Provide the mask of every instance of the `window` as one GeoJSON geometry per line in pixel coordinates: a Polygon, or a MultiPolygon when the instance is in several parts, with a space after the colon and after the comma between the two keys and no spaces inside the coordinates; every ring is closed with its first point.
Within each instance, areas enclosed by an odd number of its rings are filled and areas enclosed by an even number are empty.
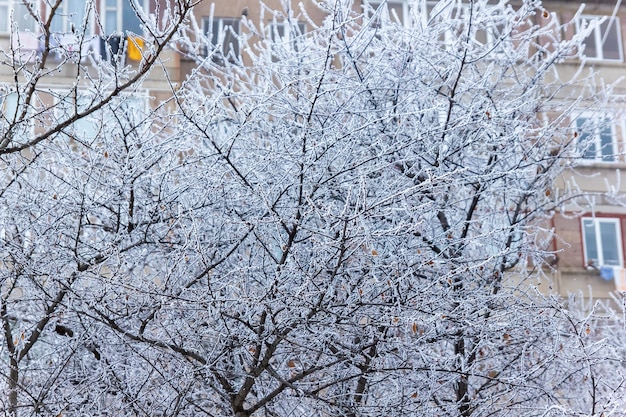
{"type": "Polygon", "coordinates": [[[585,46],[583,54],[587,59],[602,60],[622,61],[623,57],[622,44],[619,21],[617,17],[594,16],[581,16],[577,21],[577,30],[581,30],[591,25],[595,25],[590,33],[585,40],[585,46]]]}
{"type": "MultiPolygon", "coordinates": [[[[146,115],[148,111],[148,96],[142,91],[135,91],[132,95],[124,94],[117,97],[103,107],[77,119],[62,130],[60,137],[65,138],[75,151],[79,144],[90,146],[101,138],[101,133],[105,132],[111,137],[127,138],[131,136],[139,141],[143,134],[150,129],[146,115]]],[[[65,92],[53,92],[54,102],[54,120],[59,123],[63,123],[75,118],[77,114],[81,113],[93,107],[99,103],[97,98],[85,92],[81,93],[75,98],[65,92]]]]}
{"type": "Polygon", "coordinates": [[[4,97],[0,97],[0,131],[6,132],[10,126],[12,130],[8,133],[13,144],[20,144],[28,142],[31,138],[33,134],[33,123],[32,118],[28,116],[31,113],[30,108],[25,117],[21,119],[22,114],[25,104],[16,93],[12,93],[4,97]]]}
{"type": "Polygon", "coordinates": [[[10,32],[12,27],[12,23],[16,23],[18,31],[22,32],[27,31],[34,31],[36,26],[34,18],[30,14],[26,6],[24,5],[23,0],[0,0],[0,32],[10,32]]]}
{"type": "Polygon", "coordinates": [[[373,9],[368,13],[367,9],[365,13],[370,15],[371,20],[370,24],[372,28],[379,28],[385,22],[391,22],[404,25],[409,25],[408,15],[409,17],[409,11],[408,2],[404,1],[387,1],[385,2],[377,1],[368,2],[369,8],[373,9]]]}
{"type": "Polygon", "coordinates": [[[147,0],[105,0],[101,2],[103,9],[103,21],[106,44],[102,43],[99,45],[94,44],[92,48],[95,56],[105,60],[106,56],[114,66],[121,65],[125,65],[126,53],[131,60],[137,61],[141,61],[141,51],[143,48],[143,41],[140,37],[132,35],[143,35],[142,23],[139,17],[141,13],[147,10],[145,7],[147,0]]]}
{"type": "Polygon", "coordinates": [[[270,25],[271,29],[271,37],[274,42],[282,42],[280,41],[288,42],[294,39],[298,36],[305,33],[305,24],[302,22],[293,22],[283,21],[281,22],[274,22],[270,25]]]}
{"type": "Polygon", "coordinates": [[[458,45],[462,48],[466,48],[466,41],[468,34],[473,47],[469,50],[474,50],[481,55],[497,47],[500,40],[506,33],[507,18],[502,8],[492,3],[482,4],[462,3],[447,3],[436,5],[430,3],[427,7],[427,14],[430,22],[441,24],[445,31],[443,38],[448,47],[458,45]],[[471,26],[468,25],[471,19],[471,26]]]}
{"type": "Polygon", "coordinates": [[[56,11],[52,21],[51,28],[51,32],[72,33],[77,32],[82,33],[81,29],[85,23],[86,4],[84,0],[64,0],[56,11]]]}
{"type": "Polygon", "coordinates": [[[147,119],[146,112],[148,109],[148,96],[143,92],[139,91],[135,91],[133,95],[121,95],[112,107],[107,110],[112,112],[112,115],[105,114],[107,121],[107,127],[108,131],[113,131],[118,128],[123,132],[123,136],[130,136],[132,131],[137,136],[137,129],[142,126],[145,128],[150,128],[146,123],[147,119]]]}
{"type": "Polygon", "coordinates": [[[214,62],[222,62],[226,59],[231,62],[235,62],[239,55],[239,44],[238,37],[240,33],[240,19],[234,18],[205,18],[203,21],[203,34],[210,40],[210,44],[203,52],[203,56],[211,55],[214,62]]]}
{"type": "Polygon", "coordinates": [[[604,161],[608,162],[615,161],[615,154],[614,135],[612,125],[609,119],[601,116],[589,117],[579,117],[575,120],[578,137],[578,148],[579,156],[586,160],[604,161]]]}
{"type": "Polygon", "coordinates": [[[506,27],[504,19],[490,18],[492,19],[487,19],[484,25],[479,25],[477,26],[483,26],[475,31],[474,36],[475,41],[489,49],[497,47],[498,43],[502,36],[505,32],[506,27]]]}
{"type": "MultiPolygon", "coordinates": [[[[125,34],[128,32],[136,34],[142,34],[141,22],[137,14],[138,13],[133,6],[134,2],[131,0],[105,0],[104,5],[104,26],[105,34],[110,35],[114,33],[120,33],[125,34]]],[[[144,1],[140,0],[135,3],[143,7],[144,1]]]]}
{"type": "Polygon", "coordinates": [[[96,42],[95,38],[89,36],[90,30],[89,22],[86,21],[88,6],[83,0],[63,0],[55,11],[50,28],[51,33],[50,40],[50,57],[55,60],[60,61],[67,58],[78,60],[88,55],[93,51],[93,55],[98,55],[100,48],[99,42],[96,42]],[[97,46],[98,50],[94,50],[94,46],[97,46]]]}
{"type": "Polygon", "coordinates": [[[584,247],[585,265],[590,265],[598,267],[607,266],[623,267],[620,224],[619,219],[605,218],[582,218],[582,224],[583,239],[584,247]]]}
{"type": "Polygon", "coordinates": [[[306,27],[303,22],[275,21],[268,25],[271,32],[270,37],[271,35],[273,54],[272,58],[275,62],[279,60],[278,46],[291,44],[293,50],[298,51],[298,42],[297,38],[305,33],[306,27]]]}
{"type": "MultiPolygon", "coordinates": [[[[98,117],[101,117],[101,112],[96,112],[77,120],[63,130],[63,134],[67,137],[75,140],[79,142],[91,142],[97,137],[99,124],[98,117]]],[[[55,112],[59,122],[63,122],[76,116],[76,114],[81,112],[93,105],[91,96],[86,95],[77,97],[76,103],[72,97],[64,96],[58,96],[55,108],[55,112]]]]}
{"type": "Polygon", "coordinates": [[[2,0],[4,1],[0,1],[0,32],[8,32],[8,28],[10,27],[9,16],[9,1],[7,0],[2,0]]]}
{"type": "Polygon", "coordinates": [[[468,1],[427,1],[419,2],[409,5],[410,1],[392,0],[385,1],[369,1],[365,7],[365,14],[369,15],[371,28],[378,29],[388,22],[409,26],[413,24],[419,24],[437,31],[433,38],[439,45],[454,49],[454,45],[466,46],[465,39],[469,27],[467,23],[471,16],[472,22],[470,36],[478,53],[484,53],[497,47],[499,41],[506,32],[507,19],[501,5],[496,1],[490,1],[486,3],[475,4],[468,1]]]}

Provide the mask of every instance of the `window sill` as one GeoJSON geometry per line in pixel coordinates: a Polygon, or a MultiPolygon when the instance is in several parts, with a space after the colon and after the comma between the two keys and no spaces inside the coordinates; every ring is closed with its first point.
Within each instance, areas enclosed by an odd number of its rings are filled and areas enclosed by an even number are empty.
{"type": "Polygon", "coordinates": [[[618,168],[626,168],[626,162],[620,161],[621,160],[613,161],[594,160],[588,159],[576,159],[574,162],[574,168],[609,168],[613,169],[618,168]]]}
{"type": "Polygon", "coordinates": [[[583,59],[577,58],[573,58],[562,62],[558,65],[563,65],[578,66],[583,65],[591,67],[597,66],[616,67],[623,67],[625,63],[624,60],[613,60],[597,59],[587,58],[583,59]]]}

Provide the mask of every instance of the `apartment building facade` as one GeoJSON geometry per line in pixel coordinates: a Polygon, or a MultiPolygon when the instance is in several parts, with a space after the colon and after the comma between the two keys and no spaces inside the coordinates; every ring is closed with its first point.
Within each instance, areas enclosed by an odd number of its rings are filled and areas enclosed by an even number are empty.
{"type": "MultiPolygon", "coordinates": [[[[4,0],[0,3],[0,47],[3,52],[0,68],[0,82],[5,94],[0,101],[4,121],[23,136],[35,136],[46,132],[44,119],[62,121],[75,115],[66,113],[72,101],[78,101],[79,114],[97,96],[105,97],[119,86],[127,84],[120,95],[125,103],[137,108],[150,109],[171,97],[172,85],[180,81],[180,56],[170,48],[164,47],[159,52],[159,65],[166,71],[148,71],[147,62],[157,60],[151,55],[156,45],[146,45],[145,21],[161,22],[165,3],[160,0],[149,0],[134,2],[141,7],[138,14],[129,0],[106,0],[92,2],[65,0],[60,2],[4,0]],[[106,73],[110,75],[116,73],[118,80],[105,82],[101,76],[106,73]],[[30,116],[41,115],[40,123],[34,123],[30,116]],[[134,76],[141,73],[141,83],[131,81],[134,76]],[[44,117],[45,109],[50,112],[44,117]],[[24,95],[31,87],[32,91],[24,95]]],[[[92,130],[87,117],[76,123],[82,129],[92,130]]]]}
{"type": "Polygon", "coordinates": [[[563,294],[573,291],[597,298],[613,298],[626,289],[624,270],[626,227],[626,187],[621,178],[621,171],[626,165],[624,142],[625,129],[624,108],[626,93],[626,84],[623,80],[624,72],[624,32],[626,28],[626,7],[618,2],[608,0],[588,2],[547,1],[543,3],[560,22],[572,22],[562,36],[568,38],[594,24],[593,28],[585,38],[585,49],[579,52],[579,61],[561,64],[559,70],[568,76],[579,70],[582,63],[581,77],[591,77],[578,93],[569,96],[570,104],[577,99],[583,111],[575,111],[570,119],[571,137],[565,139],[576,141],[584,140],[590,142],[589,146],[578,151],[575,168],[567,170],[555,186],[555,191],[559,193],[566,189],[578,189],[577,197],[564,203],[552,219],[552,227],[557,236],[553,248],[557,253],[555,260],[554,289],[563,294]],[[603,108],[587,108],[585,101],[606,86],[611,86],[611,94],[603,108]]]}
{"type": "MultiPolygon", "coordinates": [[[[577,167],[566,172],[555,186],[556,194],[569,187],[579,187],[581,196],[562,205],[561,211],[554,216],[551,227],[557,236],[552,249],[556,251],[553,288],[562,293],[580,290],[605,299],[618,289],[626,289],[626,184],[621,181],[621,169],[626,167],[623,108],[626,101],[626,82],[622,81],[625,55],[623,34],[626,29],[626,6],[612,0],[597,0],[585,4],[568,1],[544,1],[544,7],[561,22],[572,22],[561,36],[568,38],[592,25],[579,61],[560,65],[559,69],[566,78],[579,71],[581,62],[586,67],[580,76],[587,76],[589,71],[595,71],[594,83],[588,83],[588,90],[568,97],[569,102],[594,94],[594,86],[613,85],[612,97],[604,108],[581,112],[570,121],[572,135],[591,140],[592,145],[579,153],[577,167]]],[[[328,15],[314,0],[284,2],[273,0],[262,3],[256,0],[213,1],[205,0],[195,6],[193,12],[206,45],[195,55],[186,56],[165,49],[163,63],[167,70],[168,79],[161,70],[150,72],[140,90],[133,90],[133,96],[154,98],[153,104],[171,97],[172,83],[177,84],[198,65],[198,56],[207,59],[241,59],[245,65],[251,58],[240,55],[240,39],[247,36],[254,42],[266,40],[290,42],[290,37],[310,31],[328,15]],[[251,33],[250,24],[255,28],[256,33],[251,33]]],[[[51,63],[70,58],[71,53],[77,54],[82,65],[97,67],[100,62],[121,59],[120,63],[138,69],[145,58],[142,54],[143,19],[155,18],[164,8],[164,0],[144,0],[137,3],[142,7],[142,14],[138,17],[129,0],[99,0],[93,3],[93,11],[81,0],[63,0],[50,23],[51,63]]],[[[39,25],[51,14],[49,2],[34,3],[29,7],[21,0],[0,0],[0,46],[6,51],[16,51],[19,63],[34,63],[42,52],[42,31],[39,25]],[[34,18],[33,13],[39,16],[40,23],[34,18]]],[[[371,1],[355,5],[355,12],[376,10],[409,25],[412,7],[408,0],[371,1]]],[[[53,104],[55,93],[74,84],[77,65],[62,65],[59,72],[39,81],[40,91],[50,91],[48,100],[53,104]]],[[[14,83],[14,72],[6,65],[0,67],[0,82],[14,83]]],[[[9,96],[3,103],[4,113],[11,113],[18,104],[9,96]]],[[[421,2],[422,16],[427,16],[437,2],[421,2]]],[[[486,29],[481,35],[487,43],[494,34],[486,29]]]]}
{"type": "MultiPolygon", "coordinates": [[[[574,106],[573,116],[566,121],[571,127],[572,141],[577,142],[591,142],[587,148],[577,150],[573,156],[575,168],[567,170],[555,185],[556,196],[562,196],[565,192],[574,190],[575,197],[565,202],[556,213],[549,228],[555,233],[552,249],[556,254],[553,261],[553,270],[547,271],[552,278],[551,289],[564,295],[572,291],[599,298],[613,298],[619,290],[626,290],[626,184],[621,179],[621,169],[626,167],[625,147],[623,138],[626,133],[624,110],[626,98],[626,84],[623,80],[625,52],[623,34],[626,30],[626,6],[612,0],[599,0],[587,2],[549,1],[542,2],[550,17],[537,13],[537,25],[545,24],[546,19],[557,19],[560,23],[570,22],[557,37],[570,39],[577,34],[587,31],[584,51],[578,51],[578,59],[560,64],[558,70],[563,79],[570,79],[575,75],[581,79],[580,90],[569,90],[563,93],[563,106],[574,106]],[[603,108],[589,108],[587,101],[606,86],[611,86],[611,95],[603,108]]],[[[290,36],[282,27],[286,18],[296,19],[299,33],[311,28],[307,19],[322,20],[325,14],[309,1],[301,11],[293,1],[292,10],[284,10],[278,2],[268,2],[266,8],[255,1],[240,0],[233,2],[204,2],[196,7],[196,15],[201,16],[203,31],[207,38],[220,47],[225,55],[239,51],[235,35],[245,32],[240,18],[247,18],[255,22],[265,19],[268,24],[268,36],[290,36]],[[269,10],[282,10],[281,14],[269,10]]],[[[420,14],[415,13],[409,0],[388,0],[386,1],[366,1],[355,5],[355,12],[382,14],[402,24],[410,25],[417,14],[426,18],[438,2],[419,2],[420,14]]],[[[475,34],[486,44],[498,36],[497,29],[486,28],[475,34]]]]}

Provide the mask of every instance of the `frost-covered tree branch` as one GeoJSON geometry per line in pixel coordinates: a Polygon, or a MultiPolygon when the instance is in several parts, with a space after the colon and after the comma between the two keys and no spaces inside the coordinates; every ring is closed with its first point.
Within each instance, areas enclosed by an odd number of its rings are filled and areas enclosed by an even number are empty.
{"type": "MultiPolygon", "coordinates": [[[[623,324],[607,310],[542,294],[536,286],[550,271],[547,222],[564,197],[551,192],[555,179],[571,164],[578,145],[569,139],[568,114],[605,99],[573,100],[567,94],[586,82],[579,75],[563,80],[558,66],[574,57],[584,38],[560,39],[560,27],[536,2],[412,2],[404,25],[388,10],[342,1],[260,8],[261,18],[243,17],[239,33],[224,27],[217,44],[193,17],[193,1],[162,2],[148,13],[132,1],[143,35],[138,39],[127,33],[126,49],[114,54],[111,34],[105,41],[106,60],[80,46],[78,52],[59,42],[54,26],[66,0],[40,10],[29,5],[43,51],[28,51],[21,39],[29,33],[14,29],[0,67],[13,81],[2,86],[0,207],[2,355],[0,373],[7,397],[0,404],[6,415],[90,415],[235,416],[420,415],[481,416],[616,415],[623,393],[623,324]],[[180,78],[171,63],[178,58],[194,65],[180,78]],[[237,50],[218,43],[237,37],[237,50]],[[139,60],[127,61],[128,47],[139,53],[139,60]]],[[[87,1],[84,17],[73,29],[79,46],[91,42],[87,22],[107,26],[96,5],[87,1]]]]}

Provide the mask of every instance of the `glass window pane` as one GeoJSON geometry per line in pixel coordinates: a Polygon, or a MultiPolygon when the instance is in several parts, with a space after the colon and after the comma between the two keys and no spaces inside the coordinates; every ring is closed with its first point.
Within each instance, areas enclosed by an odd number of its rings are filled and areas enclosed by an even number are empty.
{"type": "MultiPolygon", "coordinates": [[[[18,107],[18,96],[16,93],[8,94],[5,99],[2,117],[2,121],[6,121],[9,123],[15,123],[16,117],[20,118],[22,109],[18,107]]],[[[31,131],[30,119],[27,116],[26,118],[13,127],[11,134],[13,141],[20,143],[26,142],[29,138],[31,131]]]]}
{"type": "Polygon", "coordinates": [[[278,37],[279,38],[273,39],[275,41],[280,41],[284,38],[285,34],[285,23],[281,22],[277,22],[275,27],[276,31],[272,33],[273,38],[274,37],[276,33],[278,37]]]}
{"type": "Polygon", "coordinates": [[[80,30],[83,25],[85,14],[85,5],[83,0],[65,0],[59,8],[57,9],[52,21],[51,30],[54,32],[70,32],[73,26],[76,30],[80,30]]]}
{"type": "Polygon", "coordinates": [[[3,119],[4,119],[11,123],[15,120],[17,105],[17,101],[18,95],[13,93],[9,95],[5,98],[3,109],[3,119]]]}
{"type": "Polygon", "coordinates": [[[381,24],[381,20],[380,13],[382,13],[382,9],[381,11],[376,11],[381,7],[381,3],[375,2],[369,2],[370,7],[374,10],[375,15],[370,15],[370,27],[375,29],[376,28],[380,28],[381,24]]]}
{"type": "MultiPolygon", "coordinates": [[[[97,135],[97,129],[95,123],[95,114],[90,115],[82,118],[74,122],[68,129],[74,138],[82,140],[82,141],[95,139],[97,135]]],[[[84,96],[78,98],[78,112],[82,111],[89,106],[91,101],[89,97],[84,96]]],[[[74,107],[72,102],[68,101],[66,104],[67,107],[65,117],[74,117],[74,107]]]]}
{"type": "Polygon", "coordinates": [[[115,10],[107,10],[105,14],[105,26],[107,34],[110,34],[116,31],[117,31],[117,14],[115,10]]]}
{"type": "Polygon", "coordinates": [[[217,19],[213,21],[211,28],[212,33],[211,34],[211,43],[213,46],[218,44],[219,40],[219,36],[221,31],[222,24],[221,26],[219,19],[218,21],[217,19]]]}
{"type": "MultiPolygon", "coordinates": [[[[599,132],[600,137],[601,151],[603,161],[614,161],[614,157],[613,138],[612,130],[610,126],[604,126],[599,132]]],[[[610,122],[606,121],[607,125],[610,122]]]]}
{"type": "Polygon", "coordinates": [[[85,17],[85,2],[82,0],[69,0],[69,12],[71,15],[71,22],[73,22],[76,28],[80,28],[83,24],[85,17]]]}
{"type": "Polygon", "coordinates": [[[123,22],[123,32],[130,32],[136,34],[142,34],[141,23],[136,13],[129,0],[125,0],[123,4],[123,14],[122,18],[123,22]]]}
{"type": "Polygon", "coordinates": [[[224,34],[223,49],[225,56],[232,52],[236,57],[239,53],[239,48],[237,36],[239,32],[239,25],[237,20],[233,19],[224,19],[224,34]]]}
{"type": "Polygon", "coordinates": [[[389,17],[391,21],[399,24],[403,24],[404,21],[403,10],[402,4],[396,4],[392,5],[390,4],[388,8],[389,13],[389,17]]]}
{"type": "Polygon", "coordinates": [[[597,156],[597,150],[596,143],[593,138],[589,131],[588,120],[589,119],[580,117],[576,119],[576,124],[578,135],[579,151],[583,159],[595,159],[597,156]]]}
{"type": "Polygon", "coordinates": [[[60,15],[60,11],[58,10],[53,18],[52,23],[49,29],[53,32],[64,32],[63,21],[63,16],[60,15]]]}
{"type": "Polygon", "coordinates": [[[596,265],[598,264],[598,251],[595,234],[595,229],[593,220],[589,219],[585,219],[583,222],[583,230],[585,250],[585,257],[588,263],[591,262],[596,265]]]}
{"type": "Polygon", "coordinates": [[[94,140],[97,136],[97,129],[92,118],[85,117],[73,123],[72,128],[75,137],[83,141],[90,141],[94,140]]]}
{"type": "Polygon", "coordinates": [[[621,53],[619,43],[619,32],[618,23],[617,19],[607,19],[601,26],[601,33],[603,45],[603,58],[607,59],[620,60],[621,58],[621,53]]]}
{"type": "MultiPolygon", "coordinates": [[[[598,49],[596,43],[596,29],[594,29],[584,41],[585,46],[584,51],[584,56],[592,58],[598,58],[598,49]]],[[[580,19],[580,27],[588,27],[592,23],[592,19],[580,19]]]]}
{"type": "Polygon", "coordinates": [[[602,249],[603,265],[618,266],[620,265],[620,256],[618,248],[618,240],[616,224],[614,222],[598,221],[599,225],[602,242],[602,249]]]}
{"type": "Polygon", "coordinates": [[[397,3],[393,4],[387,3],[384,4],[380,2],[368,2],[369,6],[374,10],[376,14],[373,18],[373,20],[371,24],[374,28],[378,27],[388,19],[389,21],[394,23],[403,24],[404,18],[403,6],[401,3],[397,3]]]}
{"type": "Polygon", "coordinates": [[[13,18],[15,22],[18,26],[18,31],[33,31],[35,27],[35,22],[33,18],[30,14],[27,8],[24,4],[20,2],[21,3],[14,3],[14,11],[13,18]]]}
{"type": "Polygon", "coordinates": [[[476,41],[477,41],[485,46],[488,42],[487,30],[485,29],[480,29],[476,31],[475,36],[476,41]]]}
{"type": "Polygon", "coordinates": [[[1,5],[0,6],[0,32],[8,32],[8,6],[3,4],[1,5]]]}
{"type": "Polygon", "coordinates": [[[108,109],[102,113],[98,114],[93,118],[91,127],[100,127],[110,133],[117,132],[125,136],[131,134],[131,132],[138,133],[138,127],[146,120],[145,111],[146,98],[139,96],[140,97],[122,96],[116,108],[108,109]]]}

